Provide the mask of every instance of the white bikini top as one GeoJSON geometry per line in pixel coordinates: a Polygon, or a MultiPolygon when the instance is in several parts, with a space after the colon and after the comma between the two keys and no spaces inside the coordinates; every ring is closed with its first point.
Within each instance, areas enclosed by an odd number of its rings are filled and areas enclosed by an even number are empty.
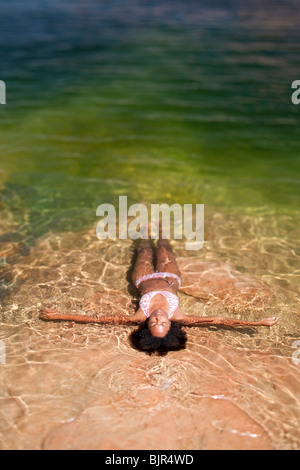
{"type": "Polygon", "coordinates": [[[173,315],[178,306],[179,302],[179,301],[178,297],[174,294],[168,291],[153,291],[148,293],[147,293],[142,296],[139,302],[139,305],[142,309],[146,317],[149,318],[150,315],[149,310],[150,303],[152,299],[154,296],[159,294],[164,296],[168,302],[169,306],[169,312],[168,316],[169,320],[173,315]]]}

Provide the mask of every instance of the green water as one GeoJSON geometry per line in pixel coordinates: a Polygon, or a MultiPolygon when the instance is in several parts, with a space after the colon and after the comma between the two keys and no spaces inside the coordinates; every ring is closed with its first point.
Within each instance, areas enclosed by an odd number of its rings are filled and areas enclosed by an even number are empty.
{"type": "Polygon", "coordinates": [[[294,2],[261,2],[253,7],[240,1],[192,2],[103,2],[92,0],[85,2],[54,2],[47,6],[40,0],[22,2],[15,0],[2,7],[0,23],[1,59],[0,78],[7,83],[7,104],[0,106],[1,141],[0,188],[0,210],[12,217],[24,239],[34,239],[50,231],[77,230],[96,221],[96,207],[105,202],[117,204],[119,195],[127,195],[129,203],[202,203],[218,211],[258,214],[295,214],[299,208],[300,143],[299,138],[300,108],[291,103],[291,83],[299,78],[299,10],[294,2]]]}

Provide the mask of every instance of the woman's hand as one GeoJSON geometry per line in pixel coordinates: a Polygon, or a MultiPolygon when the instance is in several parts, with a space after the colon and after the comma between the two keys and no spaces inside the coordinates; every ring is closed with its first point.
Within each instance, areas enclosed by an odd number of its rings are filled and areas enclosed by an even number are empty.
{"type": "Polygon", "coordinates": [[[125,315],[119,316],[121,315],[104,316],[94,317],[86,315],[72,314],[64,314],[60,313],[57,309],[42,309],[40,312],[40,318],[44,320],[55,321],[72,321],[80,323],[84,323],[117,324],[138,323],[141,319],[141,315],[137,312],[136,314],[127,316],[125,315]]]}

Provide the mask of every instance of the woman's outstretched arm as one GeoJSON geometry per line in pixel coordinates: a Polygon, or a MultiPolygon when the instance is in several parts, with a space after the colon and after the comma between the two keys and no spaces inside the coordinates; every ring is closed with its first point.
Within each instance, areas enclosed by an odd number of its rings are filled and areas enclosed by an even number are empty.
{"type": "Polygon", "coordinates": [[[271,326],[275,325],[278,321],[280,317],[275,317],[265,318],[258,321],[253,321],[241,320],[232,318],[214,317],[201,317],[184,315],[184,316],[176,321],[180,322],[182,325],[191,326],[209,325],[226,326],[238,327],[241,326],[271,326]]]}
{"type": "Polygon", "coordinates": [[[44,320],[55,321],[72,321],[80,323],[89,323],[112,324],[122,324],[139,323],[145,319],[145,317],[139,309],[134,315],[121,315],[104,316],[96,317],[86,315],[68,314],[64,314],[55,309],[42,309],[40,312],[40,318],[44,320]]]}

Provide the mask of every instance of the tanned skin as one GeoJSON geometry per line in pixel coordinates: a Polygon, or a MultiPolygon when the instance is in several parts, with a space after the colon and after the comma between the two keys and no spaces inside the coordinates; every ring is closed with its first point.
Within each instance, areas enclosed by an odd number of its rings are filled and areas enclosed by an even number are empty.
{"type": "MultiPolygon", "coordinates": [[[[154,267],[154,254],[149,240],[145,239],[141,240],[137,252],[137,257],[132,276],[132,280],[135,286],[135,281],[145,275],[157,272],[168,272],[176,275],[180,277],[180,272],[171,246],[168,240],[159,237],[155,251],[156,263],[154,267]]],[[[70,321],[82,323],[118,324],[122,325],[127,324],[138,324],[145,321],[145,315],[140,307],[135,314],[126,316],[118,316],[120,315],[95,317],[83,315],[69,314],[63,314],[55,309],[43,309],[40,313],[40,318],[44,320],[59,321],[70,321]]],[[[234,318],[214,317],[193,316],[185,315],[182,310],[178,307],[175,311],[172,317],[172,321],[177,321],[186,326],[207,326],[211,325],[237,327],[254,326],[274,326],[278,321],[279,317],[264,318],[258,321],[239,320],[234,318]]],[[[171,323],[168,317],[169,309],[168,303],[164,296],[157,294],[152,298],[149,308],[149,318],[148,327],[153,336],[164,337],[170,329],[171,323]]],[[[153,279],[147,280],[138,285],[138,289],[140,296],[152,291],[162,290],[171,292],[178,296],[179,285],[177,280],[171,277],[162,279],[153,279]]]]}

